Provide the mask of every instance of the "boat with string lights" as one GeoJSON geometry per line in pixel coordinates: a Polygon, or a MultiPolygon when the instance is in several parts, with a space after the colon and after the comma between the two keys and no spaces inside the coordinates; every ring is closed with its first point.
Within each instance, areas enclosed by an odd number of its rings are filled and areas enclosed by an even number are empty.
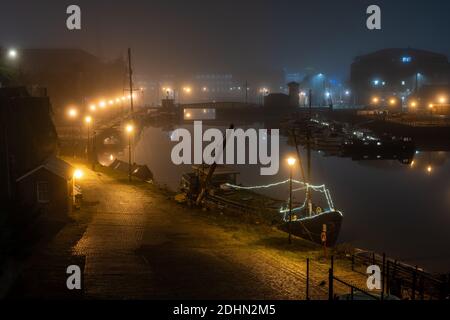
{"type": "MultiPolygon", "coordinates": [[[[250,186],[243,186],[236,183],[239,172],[221,165],[215,168],[208,181],[207,191],[201,201],[201,206],[209,209],[226,213],[230,215],[235,215],[246,220],[250,220],[278,226],[278,228],[286,232],[320,244],[325,244],[329,247],[335,245],[339,234],[343,216],[341,212],[335,209],[329,190],[323,185],[313,185],[294,179],[289,179],[264,185],[250,186]],[[300,203],[292,202],[292,210],[289,210],[290,198],[286,201],[276,199],[266,195],[274,188],[285,187],[292,183],[292,192],[306,198],[300,203]],[[312,198],[314,193],[321,194],[320,199],[316,197],[312,198]]],[[[180,187],[182,194],[177,198],[194,205],[211,167],[206,165],[193,166],[193,171],[182,175],[180,187]]]]}
{"type": "Polygon", "coordinates": [[[301,171],[303,182],[292,178],[292,168],[289,179],[265,185],[253,186],[244,186],[236,184],[236,178],[239,172],[231,170],[219,164],[193,166],[194,171],[183,175],[180,188],[182,194],[178,195],[178,200],[204,207],[239,214],[243,217],[264,220],[272,224],[277,224],[281,230],[288,232],[290,240],[292,234],[314,242],[328,246],[334,246],[338,238],[342,222],[343,216],[341,212],[335,209],[330,192],[325,185],[311,185],[311,121],[305,121],[307,159],[307,176],[304,172],[295,130],[291,131],[297,154],[297,158],[289,157],[288,164],[292,167],[298,160],[301,171]],[[264,195],[262,191],[267,190],[289,184],[289,197],[287,203],[264,195]],[[294,201],[293,192],[304,192],[304,200],[297,205],[294,201]],[[314,192],[322,195],[320,199],[313,197],[314,192]]]}
{"type": "Polygon", "coordinates": [[[329,247],[334,246],[338,238],[342,222],[343,216],[342,212],[335,209],[329,189],[324,185],[312,185],[294,179],[288,180],[266,185],[246,187],[236,185],[229,183],[225,184],[225,187],[246,192],[264,189],[268,189],[291,183],[296,186],[291,190],[294,192],[304,192],[305,200],[300,205],[293,203],[292,210],[290,207],[290,199],[286,202],[282,204],[278,211],[282,221],[279,224],[279,228],[286,232],[320,244],[324,244],[329,247]],[[313,193],[319,193],[322,199],[316,199],[313,203],[313,193]]]}

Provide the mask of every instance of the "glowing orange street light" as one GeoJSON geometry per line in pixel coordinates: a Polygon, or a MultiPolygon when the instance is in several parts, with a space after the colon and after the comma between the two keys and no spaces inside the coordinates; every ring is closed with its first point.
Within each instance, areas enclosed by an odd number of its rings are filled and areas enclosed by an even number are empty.
{"type": "Polygon", "coordinates": [[[104,109],[106,106],[106,102],[102,100],[102,101],[99,102],[99,104],[100,108],[104,109]]]}
{"type": "Polygon", "coordinates": [[[91,111],[95,112],[97,107],[96,106],[95,104],[91,104],[89,108],[91,111]]]}
{"type": "Polygon", "coordinates": [[[81,179],[84,175],[84,172],[80,169],[76,169],[73,174],[73,178],[77,179],[81,179]]]}
{"type": "Polygon", "coordinates": [[[390,105],[395,105],[396,104],[396,100],[392,98],[392,99],[389,100],[390,105]]]}
{"type": "Polygon", "coordinates": [[[373,97],[372,100],[373,103],[376,104],[379,102],[379,98],[377,97],[373,97]]]}
{"type": "Polygon", "coordinates": [[[442,104],[446,103],[446,97],[444,96],[440,96],[438,99],[439,103],[442,104]]]}
{"type": "Polygon", "coordinates": [[[296,159],[292,157],[289,157],[287,160],[288,165],[291,167],[294,165],[295,165],[296,161],[296,159]]]}
{"type": "Polygon", "coordinates": [[[70,108],[68,111],[68,115],[70,118],[74,118],[77,117],[78,113],[77,109],[73,108],[70,108]]]}
{"type": "Polygon", "coordinates": [[[432,172],[432,168],[430,164],[428,167],[427,165],[427,172],[430,173],[432,172]]]}

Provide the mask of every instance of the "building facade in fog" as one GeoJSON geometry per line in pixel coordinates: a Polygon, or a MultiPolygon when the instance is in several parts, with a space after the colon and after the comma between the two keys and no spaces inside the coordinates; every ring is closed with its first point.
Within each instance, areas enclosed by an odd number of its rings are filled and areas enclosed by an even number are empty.
{"type": "Polygon", "coordinates": [[[353,100],[356,105],[371,105],[399,107],[399,104],[404,107],[410,96],[420,90],[421,87],[427,85],[447,85],[450,81],[450,65],[447,56],[442,54],[427,51],[408,48],[406,49],[394,48],[381,50],[376,52],[356,57],[351,66],[350,82],[353,100]]]}
{"type": "Polygon", "coordinates": [[[96,100],[103,96],[115,96],[123,93],[126,83],[127,68],[123,59],[119,58],[112,61],[106,62],[95,56],[82,50],[76,49],[22,49],[17,60],[17,67],[24,75],[24,80],[25,84],[30,86],[37,85],[46,87],[53,107],[56,115],[63,113],[67,106],[73,104],[81,106],[87,105],[89,100],[96,100]]]}

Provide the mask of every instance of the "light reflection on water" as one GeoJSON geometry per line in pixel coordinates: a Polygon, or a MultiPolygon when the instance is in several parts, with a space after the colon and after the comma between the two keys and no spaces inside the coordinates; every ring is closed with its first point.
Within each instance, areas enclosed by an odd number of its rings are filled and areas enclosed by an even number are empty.
{"type": "MultiPolygon", "coordinates": [[[[443,272],[450,271],[450,179],[450,154],[446,152],[420,152],[416,154],[412,165],[406,165],[394,160],[372,161],[353,161],[349,158],[325,157],[313,151],[312,156],[312,184],[325,183],[330,190],[335,206],[345,214],[339,241],[351,243],[356,246],[383,252],[390,256],[429,268],[434,271],[443,272]]],[[[177,190],[181,174],[190,170],[190,165],[173,166],[170,156],[174,143],[170,141],[170,132],[148,126],[144,131],[134,150],[135,162],[147,165],[153,171],[156,181],[177,190]]],[[[295,153],[295,148],[287,145],[286,137],[280,137],[280,172],[274,176],[260,176],[260,165],[239,165],[233,166],[241,172],[238,181],[245,185],[265,184],[286,179],[289,174],[283,160],[285,155],[295,153]]],[[[288,191],[286,185],[270,191],[270,195],[283,199],[288,197],[288,191]]],[[[300,171],[297,167],[295,177],[300,179],[300,171]]]]}

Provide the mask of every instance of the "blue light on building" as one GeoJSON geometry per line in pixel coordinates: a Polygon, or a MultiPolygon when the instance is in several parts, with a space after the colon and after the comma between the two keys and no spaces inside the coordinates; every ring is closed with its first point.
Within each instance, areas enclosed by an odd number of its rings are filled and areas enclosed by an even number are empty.
{"type": "Polygon", "coordinates": [[[401,60],[402,60],[403,63],[410,63],[412,60],[413,59],[409,56],[403,56],[401,60]]]}

